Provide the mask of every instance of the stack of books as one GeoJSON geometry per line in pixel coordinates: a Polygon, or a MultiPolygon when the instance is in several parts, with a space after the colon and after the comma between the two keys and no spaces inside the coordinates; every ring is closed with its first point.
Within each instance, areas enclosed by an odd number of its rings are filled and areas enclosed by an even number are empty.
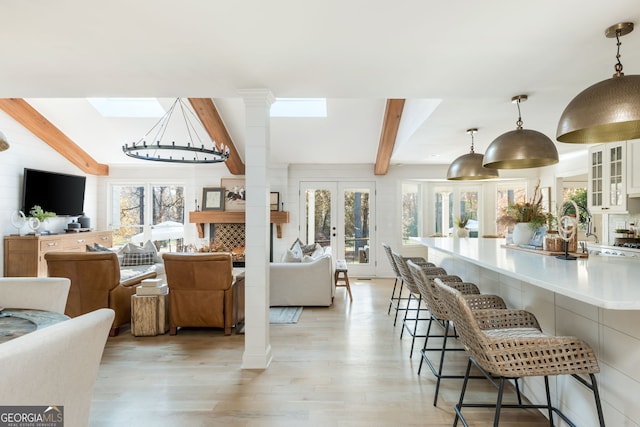
{"type": "Polygon", "coordinates": [[[162,283],[161,279],[144,279],[139,286],[136,287],[136,295],[142,296],[159,295],[168,295],[168,288],[167,284],[162,283]]]}

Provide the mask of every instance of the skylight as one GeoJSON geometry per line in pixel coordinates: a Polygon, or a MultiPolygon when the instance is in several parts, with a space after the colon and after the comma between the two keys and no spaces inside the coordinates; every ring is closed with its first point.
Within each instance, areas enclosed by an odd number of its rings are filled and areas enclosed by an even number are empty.
{"type": "Polygon", "coordinates": [[[156,98],[87,98],[88,102],[104,117],[130,118],[157,118],[162,117],[166,112],[156,98]]]}
{"type": "Polygon", "coordinates": [[[327,117],[326,98],[277,98],[275,102],[272,104],[270,112],[271,117],[327,117]]]}

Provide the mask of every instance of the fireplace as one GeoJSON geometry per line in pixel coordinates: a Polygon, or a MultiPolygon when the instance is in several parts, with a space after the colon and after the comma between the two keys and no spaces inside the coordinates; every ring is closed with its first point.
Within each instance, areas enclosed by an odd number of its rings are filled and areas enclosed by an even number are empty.
{"type": "Polygon", "coordinates": [[[210,233],[209,233],[214,250],[218,251],[231,252],[233,260],[234,267],[244,267],[245,255],[245,224],[241,223],[229,223],[213,224],[209,224],[210,233]]]}
{"type": "MultiPolygon", "coordinates": [[[[244,266],[245,228],[245,212],[209,211],[189,212],[189,222],[195,224],[200,238],[204,238],[205,224],[209,224],[209,235],[213,246],[218,245],[221,250],[232,252],[234,255],[234,266],[244,266]]],[[[283,211],[270,211],[270,223],[275,225],[276,232],[275,237],[282,238],[282,225],[289,222],[289,212],[283,211]]],[[[273,251],[274,227],[271,227],[270,236],[271,240],[270,249],[270,261],[273,257],[273,251]]]]}

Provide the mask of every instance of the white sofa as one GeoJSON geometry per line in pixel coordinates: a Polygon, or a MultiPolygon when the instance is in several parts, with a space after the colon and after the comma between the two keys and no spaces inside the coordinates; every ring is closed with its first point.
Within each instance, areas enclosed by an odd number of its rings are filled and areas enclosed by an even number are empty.
{"type": "Polygon", "coordinates": [[[333,262],[330,254],[325,254],[307,262],[275,262],[270,264],[270,306],[331,306],[335,293],[335,287],[333,279],[333,262]]]}
{"type": "Polygon", "coordinates": [[[45,310],[51,311],[63,314],[65,309],[70,287],[70,280],[67,278],[45,278],[27,277],[19,278],[11,277],[9,278],[0,278],[0,305],[6,308],[19,308],[45,310]]]}
{"type": "Polygon", "coordinates": [[[94,385],[107,337],[114,318],[113,310],[101,309],[35,331],[9,341],[0,344],[0,375],[2,382],[0,389],[0,401],[4,405],[24,405],[52,406],[51,410],[56,411],[55,405],[64,406],[64,425],[72,427],[88,425],[94,385]]]}

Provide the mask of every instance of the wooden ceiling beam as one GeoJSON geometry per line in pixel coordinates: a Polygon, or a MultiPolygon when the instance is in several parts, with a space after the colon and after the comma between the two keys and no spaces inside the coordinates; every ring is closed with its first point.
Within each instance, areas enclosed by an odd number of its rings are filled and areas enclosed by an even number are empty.
{"type": "Polygon", "coordinates": [[[83,171],[88,174],[105,176],[109,174],[109,169],[108,165],[99,163],[48,120],[23,99],[17,98],[0,98],[0,108],[31,132],[83,171]]]}
{"type": "Polygon", "coordinates": [[[211,98],[189,98],[189,101],[212,140],[217,144],[222,144],[229,148],[229,157],[225,163],[230,173],[234,175],[245,175],[245,165],[240,157],[236,148],[211,98]]]}
{"type": "Polygon", "coordinates": [[[399,126],[405,102],[405,99],[387,99],[386,107],[383,122],[374,171],[375,175],[385,175],[388,171],[389,166],[396,140],[399,126]]]}

